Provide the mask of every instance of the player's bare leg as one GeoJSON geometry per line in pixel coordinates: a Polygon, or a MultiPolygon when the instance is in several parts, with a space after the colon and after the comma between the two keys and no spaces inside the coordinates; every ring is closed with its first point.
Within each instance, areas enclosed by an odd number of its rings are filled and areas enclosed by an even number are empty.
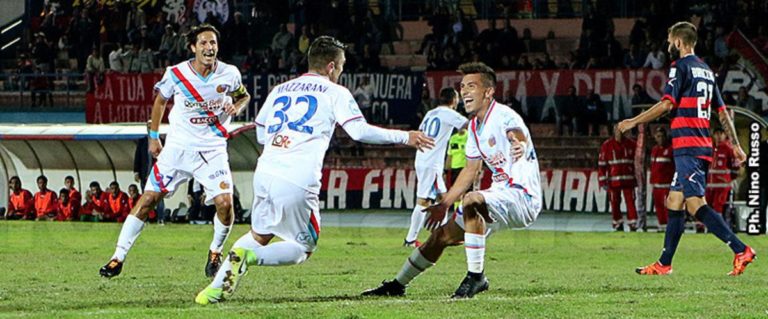
{"type": "Polygon", "coordinates": [[[488,281],[484,274],[484,261],[487,227],[486,223],[491,220],[483,195],[478,192],[471,192],[464,196],[463,203],[464,237],[464,243],[467,259],[468,270],[467,274],[451,298],[459,299],[464,298],[472,298],[476,294],[488,289],[488,281]]]}
{"type": "Polygon", "coordinates": [[[145,191],[124,222],[117,242],[116,249],[109,262],[102,267],[99,272],[101,276],[108,278],[116,276],[120,274],[127,254],[140,234],[144,226],[144,223],[148,217],[150,211],[154,209],[164,194],[159,192],[149,191],[145,191]]]}
{"type": "Polygon", "coordinates": [[[232,202],[233,202],[231,194],[220,194],[214,198],[214,203],[216,207],[216,215],[214,218],[214,232],[212,242],[211,242],[205,268],[205,275],[208,277],[213,277],[218,270],[221,264],[221,256],[223,247],[230,232],[234,221],[234,214],[232,202]]]}
{"type": "Polygon", "coordinates": [[[405,288],[414,278],[435,264],[442,254],[446,247],[460,245],[464,236],[464,231],[453,219],[449,219],[447,223],[435,229],[421,247],[414,249],[410,256],[405,261],[400,271],[395,278],[389,281],[384,280],[379,287],[367,290],[362,293],[363,296],[401,296],[405,295],[405,288]]]}

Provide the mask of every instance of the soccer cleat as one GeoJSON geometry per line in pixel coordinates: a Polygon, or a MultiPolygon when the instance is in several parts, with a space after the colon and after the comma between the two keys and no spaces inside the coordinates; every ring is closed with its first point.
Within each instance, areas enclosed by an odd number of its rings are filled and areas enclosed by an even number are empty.
{"type": "Polygon", "coordinates": [[[224,279],[223,288],[223,296],[228,299],[235,291],[241,279],[247,272],[247,267],[249,259],[253,263],[255,260],[255,255],[251,250],[243,248],[233,248],[229,254],[229,258],[231,266],[231,270],[227,271],[224,279]]]}
{"type": "Polygon", "coordinates": [[[221,253],[217,252],[209,251],[207,262],[205,268],[205,273],[206,277],[211,277],[215,276],[221,264],[221,253]]]}
{"type": "Polygon", "coordinates": [[[624,232],[624,224],[622,223],[618,223],[620,224],[613,224],[613,230],[616,232],[624,232]]]}
{"type": "Polygon", "coordinates": [[[488,290],[490,284],[484,274],[481,274],[481,278],[477,279],[469,274],[467,275],[454,293],[451,298],[454,299],[464,299],[473,298],[477,294],[484,291],[488,290]]]}
{"type": "Polygon", "coordinates": [[[736,254],[734,258],[734,262],[733,263],[734,267],[732,271],[727,274],[733,276],[737,276],[741,275],[744,271],[748,264],[752,263],[756,257],[756,253],[751,247],[747,246],[744,252],[736,254]]]}
{"type": "Polygon", "coordinates": [[[404,296],[406,287],[398,282],[398,281],[394,279],[390,281],[383,281],[379,287],[367,290],[362,293],[362,296],[404,296]]]}
{"type": "Polygon", "coordinates": [[[661,263],[657,261],[650,265],[643,267],[639,267],[635,269],[636,273],[642,275],[668,275],[672,273],[672,265],[666,266],[662,265],[661,263]]]}
{"type": "Polygon", "coordinates": [[[115,277],[121,273],[123,265],[123,262],[119,261],[116,259],[111,259],[108,263],[100,268],[99,272],[102,277],[109,278],[115,277]]]}
{"type": "Polygon", "coordinates": [[[417,240],[411,241],[404,240],[403,245],[403,247],[417,248],[421,246],[422,244],[421,242],[417,240]]]}
{"type": "Polygon", "coordinates": [[[222,288],[217,288],[207,287],[199,292],[196,297],[195,300],[196,303],[202,305],[206,305],[220,302],[224,300],[223,296],[223,292],[222,288]]]}

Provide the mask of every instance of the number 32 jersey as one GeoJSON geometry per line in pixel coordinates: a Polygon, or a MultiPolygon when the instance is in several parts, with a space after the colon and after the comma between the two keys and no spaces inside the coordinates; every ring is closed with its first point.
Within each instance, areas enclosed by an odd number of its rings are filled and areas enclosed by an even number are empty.
{"type": "Polygon", "coordinates": [[[694,55],[687,55],[672,63],[670,68],[669,79],[664,89],[662,100],[669,100],[674,106],[672,112],[671,131],[673,152],[675,157],[682,156],[690,156],[712,162],[712,142],[709,131],[711,110],[715,109],[718,113],[726,108],[715,80],[714,74],[708,66],[698,57],[694,55]]]}
{"type": "Polygon", "coordinates": [[[265,136],[263,153],[259,158],[256,170],[257,175],[265,174],[286,180],[311,192],[319,194],[323,160],[336,125],[342,126],[350,121],[365,120],[356,102],[348,89],[332,82],[325,77],[309,73],[274,87],[266,99],[255,120],[256,125],[264,128],[265,136]]]}

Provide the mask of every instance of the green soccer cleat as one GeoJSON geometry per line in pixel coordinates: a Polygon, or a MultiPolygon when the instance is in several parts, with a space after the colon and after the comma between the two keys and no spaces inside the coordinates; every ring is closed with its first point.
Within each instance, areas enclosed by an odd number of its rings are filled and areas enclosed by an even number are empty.
{"type": "Polygon", "coordinates": [[[217,288],[207,287],[198,293],[195,299],[195,303],[202,305],[206,305],[220,302],[224,300],[223,295],[222,288],[217,288]]]}
{"type": "Polygon", "coordinates": [[[247,268],[248,264],[255,264],[256,260],[256,256],[250,249],[240,248],[233,248],[229,253],[229,259],[231,266],[231,270],[227,271],[224,279],[223,288],[223,293],[225,298],[229,298],[235,291],[240,280],[247,272],[247,268]]]}

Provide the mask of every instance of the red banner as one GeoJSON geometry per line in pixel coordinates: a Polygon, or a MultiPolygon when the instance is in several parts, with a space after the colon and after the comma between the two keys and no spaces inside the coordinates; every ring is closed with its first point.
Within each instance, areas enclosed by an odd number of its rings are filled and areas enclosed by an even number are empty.
{"type": "MultiPolygon", "coordinates": [[[[636,69],[638,70],[618,69],[616,70],[573,70],[551,71],[501,71],[497,72],[496,98],[505,101],[510,94],[516,98],[522,104],[522,108],[529,116],[542,117],[547,113],[547,109],[557,105],[556,97],[567,96],[569,87],[576,86],[578,96],[585,96],[590,89],[599,95],[614,119],[625,117],[631,113],[631,99],[633,95],[632,87],[637,84],[643,87],[651,99],[658,101],[662,95],[664,85],[667,80],[666,70],[636,69]]],[[[426,72],[426,84],[432,98],[438,96],[440,89],[446,87],[454,87],[458,89],[462,77],[459,73],[452,71],[426,72]]]]}
{"type": "MultiPolygon", "coordinates": [[[[412,209],[415,203],[416,181],[415,171],[411,169],[323,169],[321,200],[321,209],[365,209],[372,208],[395,209],[412,209]]],[[[580,212],[606,212],[610,209],[607,200],[607,193],[599,187],[597,171],[592,169],[574,170],[555,170],[541,170],[541,183],[544,210],[557,211],[580,212]]],[[[481,185],[481,189],[487,188],[490,184],[490,172],[485,172],[481,185]]],[[[650,207],[650,195],[645,201],[646,207],[650,207]]],[[[622,211],[626,206],[622,201],[622,211]]]]}
{"type": "MultiPolygon", "coordinates": [[[[125,74],[109,73],[104,76],[104,80],[100,83],[97,82],[94,91],[86,94],[86,123],[141,122],[149,120],[155,96],[154,84],[160,80],[162,75],[154,73],[142,74],[125,74]]],[[[162,121],[167,122],[167,111],[162,121]]],[[[170,107],[170,103],[165,107],[170,107]]]]}

